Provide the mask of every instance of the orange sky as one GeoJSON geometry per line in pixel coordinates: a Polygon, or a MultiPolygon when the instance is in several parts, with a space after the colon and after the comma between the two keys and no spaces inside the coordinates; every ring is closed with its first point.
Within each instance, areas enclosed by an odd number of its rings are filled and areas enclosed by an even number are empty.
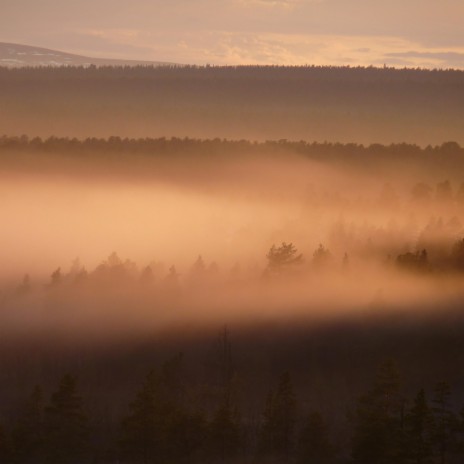
{"type": "Polygon", "coordinates": [[[464,68],[464,30],[462,23],[464,8],[463,0],[280,0],[130,0],[40,0],[1,0],[0,29],[0,41],[34,45],[97,57],[102,57],[204,64],[289,64],[378,65],[464,68]]]}

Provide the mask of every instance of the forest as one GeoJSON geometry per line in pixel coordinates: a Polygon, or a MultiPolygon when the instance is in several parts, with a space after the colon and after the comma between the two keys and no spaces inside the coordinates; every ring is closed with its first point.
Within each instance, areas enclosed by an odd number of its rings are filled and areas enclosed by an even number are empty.
{"type": "Polygon", "coordinates": [[[464,72],[459,70],[436,70],[363,67],[279,66],[175,66],[139,67],[84,67],[0,69],[0,125],[4,134],[15,135],[107,138],[116,135],[123,138],[170,137],[249,139],[262,141],[270,139],[311,140],[348,143],[415,143],[423,146],[453,140],[463,145],[462,129],[463,124],[464,72]]]}
{"type": "Polygon", "coordinates": [[[35,138],[6,136],[0,138],[0,174],[3,186],[2,262],[12,264],[3,268],[0,286],[1,347],[0,450],[3,463],[101,462],[154,463],[182,462],[385,463],[461,462],[464,451],[464,403],[462,297],[464,274],[464,227],[460,220],[464,206],[463,149],[454,141],[424,148],[410,144],[373,145],[280,141],[255,142],[212,139],[35,138]],[[127,227],[119,240],[115,240],[116,214],[127,227]],[[172,227],[169,210],[186,217],[172,227]],[[118,245],[137,259],[119,257],[118,245]],[[101,260],[101,249],[117,248],[101,260]],[[227,228],[240,225],[232,236],[227,228]],[[214,198],[205,211],[205,198],[214,198]],[[107,211],[116,201],[117,211],[107,211]],[[44,214],[48,222],[41,233],[44,214]],[[73,205],[72,217],[65,212],[73,205]]]}
{"type": "Polygon", "coordinates": [[[0,462],[8,464],[151,464],[191,463],[270,464],[458,464],[464,460],[464,200],[464,71],[357,67],[218,66],[88,67],[0,69],[0,462]]]}

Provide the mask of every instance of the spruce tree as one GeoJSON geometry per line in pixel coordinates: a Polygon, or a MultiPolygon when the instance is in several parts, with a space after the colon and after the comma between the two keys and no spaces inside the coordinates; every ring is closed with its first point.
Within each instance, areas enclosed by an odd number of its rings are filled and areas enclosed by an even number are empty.
{"type": "Polygon", "coordinates": [[[82,458],[86,453],[88,434],[87,420],[82,407],[82,400],[77,391],[77,383],[75,378],[70,375],[65,375],[61,380],[58,390],[52,394],[49,405],[45,409],[44,425],[45,449],[45,461],[48,463],[55,463],[59,464],[81,462],[82,458]]]}
{"type": "Polygon", "coordinates": [[[229,329],[225,326],[218,340],[217,351],[215,352],[217,359],[215,360],[218,403],[209,426],[209,444],[211,453],[215,461],[224,462],[234,458],[238,455],[242,440],[241,431],[240,416],[237,404],[237,391],[235,383],[235,369],[232,357],[232,346],[229,329]]]}
{"type": "Polygon", "coordinates": [[[404,455],[408,461],[417,464],[425,464],[431,462],[432,457],[431,436],[432,417],[430,409],[427,402],[424,390],[422,388],[418,393],[411,408],[407,414],[405,420],[405,428],[404,455]]]}
{"type": "Polygon", "coordinates": [[[123,420],[120,441],[122,456],[131,462],[147,464],[166,462],[182,462],[189,458],[191,463],[205,439],[205,425],[203,416],[195,410],[192,405],[186,406],[184,399],[184,382],[182,376],[182,355],[177,355],[165,363],[159,375],[154,370],[148,374],[142,386],[129,408],[129,413],[123,420]]]}
{"type": "Polygon", "coordinates": [[[215,460],[221,462],[225,462],[236,457],[239,451],[241,441],[240,418],[237,410],[231,406],[230,402],[224,401],[215,412],[209,427],[209,437],[212,450],[212,454],[215,460]]]}
{"type": "Polygon", "coordinates": [[[352,446],[352,457],[354,462],[358,464],[388,464],[401,462],[402,422],[402,401],[399,389],[399,375],[393,362],[389,359],[380,365],[374,384],[370,391],[359,399],[354,419],[354,426],[352,446]]]}
{"type": "Polygon", "coordinates": [[[450,403],[450,397],[451,391],[449,385],[445,382],[439,382],[435,387],[434,392],[434,396],[432,400],[433,423],[432,440],[440,464],[446,464],[451,453],[455,451],[456,445],[456,438],[458,430],[458,420],[451,408],[450,403]]]}
{"type": "Polygon", "coordinates": [[[147,376],[141,390],[137,393],[136,397],[129,407],[130,411],[129,415],[123,420],[122,427],[122,431],[120,443],[123,456],[133,462],[139,462],[145,464],[160,462],[160,451],[163,441],[163,434],[159,406],[159,400],[160,392],[159,379],[155,372],[151,371],[147,376]]]}
{"type": "Polygon", "coordinates": [[[20,463],[31,463],[42,462],[43,458],[45,433],[44,435],[44,414],[43,393],[40,387],[36,386],[26,404],[17,424],[13,432],[13,441],[15,453],[15,460],[20,463]]]}
{"type": "Polygon", "coordinates": [[[260,435],[260,449],[263,454],[273,456],[288,462],[294,443],[294,437],[296,417],[296,402],[289,372],[285,372],[281,377],[277,389],[275,393],[270,392],[267,398],[260,435]]]}
{"type": "Polygon", "coordinates": [[[307,415],[302,425],[299,435],[297,447],[297,464],[304,464],[315,463],[320,464],[328,464],[334,462],[334,449],[329,439],[327,427],[319,412],[313,411],[307,415]]]}

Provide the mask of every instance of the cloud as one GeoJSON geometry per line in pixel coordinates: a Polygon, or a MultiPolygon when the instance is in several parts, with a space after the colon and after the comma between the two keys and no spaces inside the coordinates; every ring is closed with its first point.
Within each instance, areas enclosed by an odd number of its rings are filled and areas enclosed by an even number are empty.
{"type": "MultiPolygon", "coordinates": [[[[252,8],[254,7],[277,8],[291,9],[295,7],[304,3],[304,0],[236,0],[239,5],[252,8]]],[[[314,2],[318,2],[323,0],[313,0],[314,2]]]]}
{"type": "Polygon", "coordinates": [[[438,50],[432,52],[427,48],[423,48],[417,43],[398,37],[370,36],[342,36],[315,34],[314,35],[273,33],[236,33],[216,31],[210,31],[203,34],[185,34],[175,48],[166,43],[165,52],[171,55],[176,54],[176,61],[188,63],[233,64],[275,64],[298,65],[310,64],[323,65],[341,65],[366,66],[370,65],[409,66],[447,67],[452,66],[464,68],[461,52],[438,50]]]}
{"type": "Polygon", "coordinates": [[[120,0],[85,0],[57,3],[53,0],[4,0],[7,4],[0,16],[0,40],[13,41],[99,57],[178,62],[183,63],[242,64],[255,62],[261,64],[357,64],[361,65],[378,64],[417,66],[464,67],[460,55],[464,50],[464,30],[461,24],[464,7],[463,0],[391,0],[387,3],[368,0],[169,0],[133,0],[127,3],[120,0]]]}
{"type": "Polygon", "coordinates": [[[411,51],[386,53],[386,57],[397,58],[409,62],[423,63],[422,66],[427,67],[439,66],[442,67],[455,67],[464,69],[464,50],[460,52],[454,51],[419,51],[409,50],[411,51]]]}

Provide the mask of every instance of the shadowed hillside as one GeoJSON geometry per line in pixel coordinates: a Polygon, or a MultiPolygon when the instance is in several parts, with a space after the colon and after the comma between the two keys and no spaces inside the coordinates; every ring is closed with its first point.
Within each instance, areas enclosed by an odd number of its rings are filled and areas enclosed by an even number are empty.
{"type": "Polygon", "coordinates": [[[452,70],[444,71],[432,70],[332,67],[133,67],[0,69],[0,123],[3,132],[11,135],[99,137],[163,137],[228,138],[309,140],[366,143],[381,143],[404,142],[436,145],[452,139],[464,144],[462,129],[464,122],[464,72],[452,70]]]}

